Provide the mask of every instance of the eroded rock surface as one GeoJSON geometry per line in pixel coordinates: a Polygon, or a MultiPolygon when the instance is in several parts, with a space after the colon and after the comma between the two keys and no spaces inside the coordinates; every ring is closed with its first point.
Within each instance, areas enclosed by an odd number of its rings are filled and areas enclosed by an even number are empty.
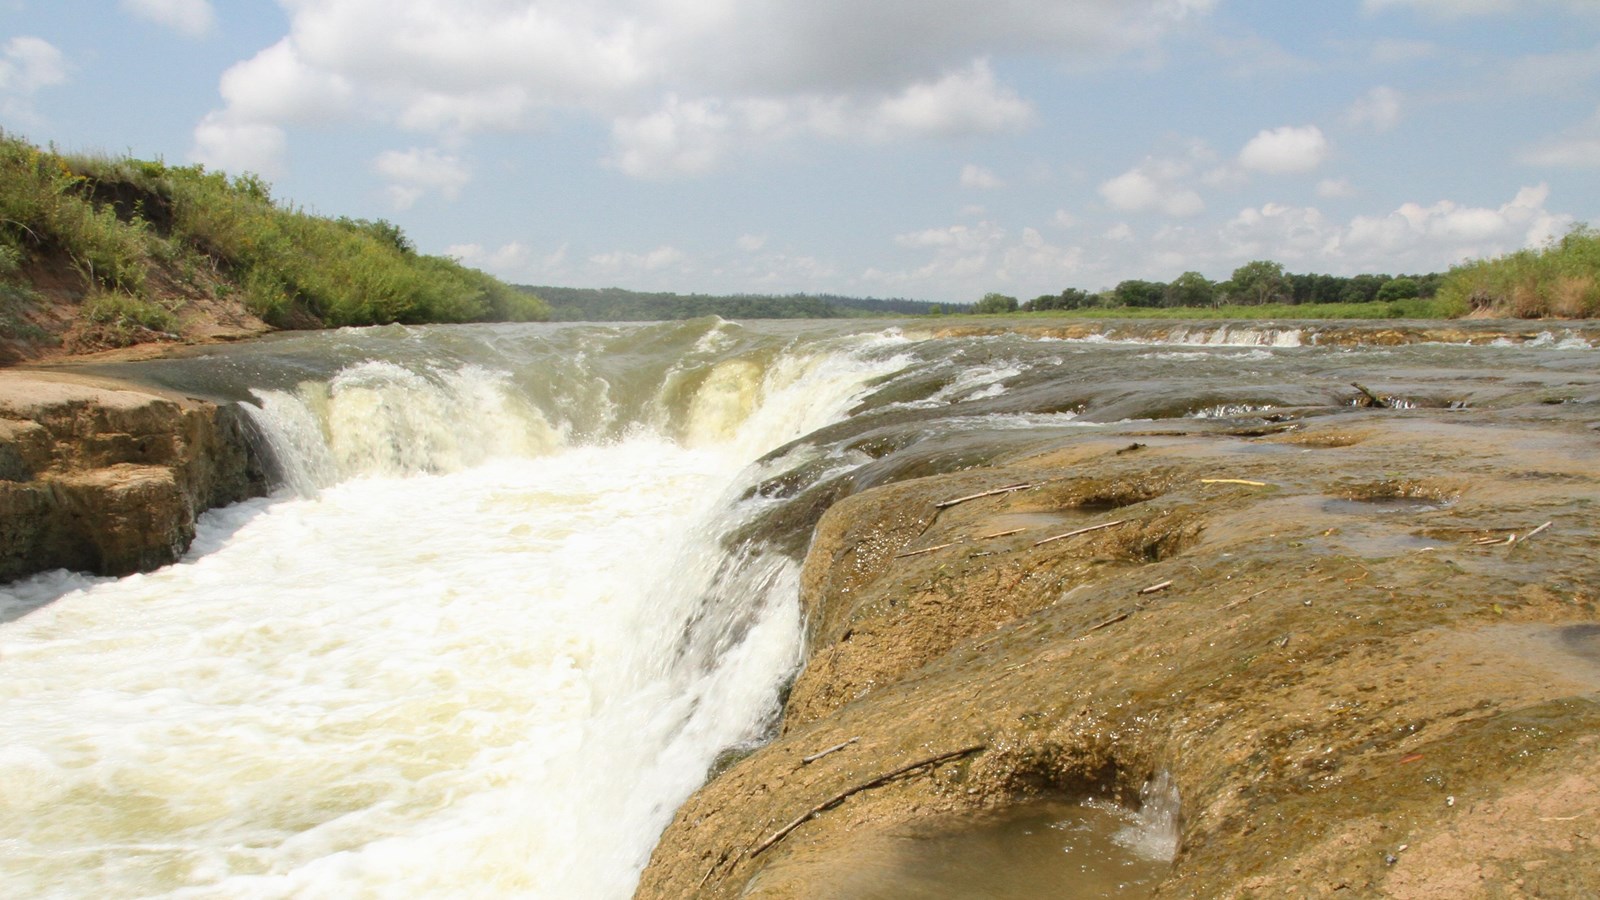
{"type": "Polygon", "coordinates": [[[249,450],[236,413],[209,402],[173,396],[66,374],[12,370],[0,374],[0,582],[45,570],[66,568],[116,576],[148,570],[177,560],[193,540],[196,517],[204,510],[264,493],[267,479],[249,450]]]}
{"type": "Polygon", "coordinates": [[[1116,425],[1012,451],[983,467],[880,486],[836,502],[818,524],[802,580],[811,644],[776,740],[717,775],[679,810],[642,878],[638,898],[823,897],[864,837],[904,831],[1041,796],[1105,796],[1132,803],[1153,773],[1170,771],[1183,801],[1180,850],[1158,896],[1589,896],[1600,893],[1600,437],[1594,403],[1520,406],[1510,399],[1491,410],[1349,409],[1287,422],[1116,425]],[[955,754],[874,785],[877,777],[944,754],[955,754]],[[1001,488],[1013,489],[941,507],[944,502],[1001,488]]]}

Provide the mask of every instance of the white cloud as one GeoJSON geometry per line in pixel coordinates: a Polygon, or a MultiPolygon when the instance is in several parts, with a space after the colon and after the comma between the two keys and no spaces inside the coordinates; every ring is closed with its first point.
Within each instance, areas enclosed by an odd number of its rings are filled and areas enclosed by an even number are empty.
{"type": "Polygon", "coordinates": [[[1372,89],[1355,102],[1346,112],[1345,117],[1346,121],[1357,126],[1367,125],[1380,132],[1391,130],[1399,122],[1401,113],[1401,98],[1399,92],[1388,86],[1380,86],[1372,89]]]}
{"type": "Polygon", "coordinates": [[[284,130],[276,125],[234,120],[223,113],[214,112],[207,115],[195,129],[191,157],[207,166],[236,174],[252,172],[271,178],[279,177],[286,169],[287,139],[284,130]]]}
{"type": "Polygon", "coordinates": [[[1052,293],[1075,281],[1089,267],[1088,256],[1082,247],[1054,245],[1036,229],[1026,227],[1014,235],[993,221],[985,220],[969,225],[954,225],[897,235],[893,242],[907,250],[925,255],[915,264],[899,270],[871,269],[862,276],[863,286],[876,290],[889,290],[924,295],[936,284],[939,296],[977,298],[992,290],[1008,291],[1029,297],[1046,290],[1052,293]]]}
{"type": "Polygon", "coordinates": [[[1355,195],[1355,189],[1348,179],[1330,179],[1322,179],[1317,185],[1316,192],[1319,197],[1333,199],[1350,197],[1355,195]]]}
{"type": "Polygon", "coordinates": [[[212,33],[216,24],[216,14],[209,0],[121,0],[121,7],[128,13],[171,29],[191,38],[200,38],[212,33]]]}
{"type": "Polygon", "coordinates": [[[37,37],[19,36],[6,41],[0,49],[0,114],[15,121],[30,122],[36,118],[33,102],[34,95],[41,89],[63,83],[67,78],[67,67],[62,53],[53,45],[37,37]]]}
{"type": "Polygon", "coordinates": [[[636,177],[655,178],[701,174],[713,168],[743,134],[724,105],[714,100],[683,101],[671,95],[662,108],[645,116],[619,119],[613,124],[612,135],[615,151],[610,161],[623,172],[636,177]]]}
{"type": "Polygon", "coordinates": [[[1348,274],[1365,271],[1398,272],[1440,271],[1462,260],[1502,254],[1528,246],[1536,246],[1563,232],[1572,219],[1547,211],[1548,187],[1541,185],[1521,189],[1511,201],[1497,208],[1473,207],[1445,200],[1428,205],[1406,202],[1387,214],[1356,216],[1343,223],[1330,220],[1316,208],[1274,203],[1243,209],[1213,236],[1189,235],[1187,244],[1163,247],[1159,236],[1151,251],[1177,251],[1187,255],[1192,268],[1208,264],[1219,271],[1252,259],[1268,258],[1283,262],[1292,270],[1348,274]]]}
{"type": "Polygon", "coordinates": [[[1057,209],[1052,219],[1052,223],[1059,228],[1068,229],[1076,227],[1079,223],[1079,219],[1064,209],[1057,209]]]}
{"type": "Polygon", "coordinates": [[[951,73],[935,81],[913,83],[897,96],[887,99],[880,105],[876,119],[891,137],[902,134],[916,136],[953,136],[1018,130],[1030,124],[1034,118],[1033,107],[1009,89],[998,83],[986,60],[979,60],[962,70],[951,73]]]}
{"type": "Polygon", "coordinates": [[[853,98],[812,95],[788,98],[686,99],[670,93],[656,110],[640,115],[618,116],[612,123],[613,151],[607,161],[628,175],[654,179],[700,175],[717,168],[727,157],[805,135],[845,141],[885,142],[913,138],[936,138],[1022,128],[1032,120],[1032,107],[996,81],[986,62],[981,61],[933,81],[916,83],[891,96],[853,98]]]}
{"type": "Polygon", "coordinates": [[[446,248],[445,255],[455,259],[468,266],[480,269],[506,281],[527,284],[560,284],[570,282],[571,273],[566,265],[569,246],[564,243],[548,253],[540,254],[522,242],[513,240],[492,249],[476,243],[451,245],[446,248]]]}
{"type": "Polygon", "coordinates": [[[740,236],[736,242],[736,247],[740,250],[747,253],[754,253],[760,251],[766,244],[768,239],[766,235],[760,235],[746,234],[740,236]]]}
{"type": "Polygon", "coordinates": [[[385,151],[374,160],[374,169],[389,182],[387,190],[395,209],[408,209],[430,191],[436,192],[447,200],[457,199],[461,190],[471,179],[470,173],[460,159],[431,148],[424,149],[413,148],[403,151],[385,151]]]}
{"type": "Polygon", "coordinates": [[[1497,208],[1467,207],[1445,199],[1428,206],[1408,202],[1384,217],[1356,217],[1341,236],[1340,245],[1344,250],[1379,254],[1416,255],[1419,249],[1452,263],[1464,258],[1494,255],[1529,246],[1536,246],[1561,233],[1570,218],[1550,213],[1544,208],[1550,191],[1544,184],[1522,188],[1513,200],[1497,208]]]}
{"type": "MultiPolygon", "coordinates": [[[[208,118],[240,127],[293,125],[322,117],[348,123],[394,124],[457,141],[485,131],[544,128],[559,113],[573,113],[609,125],[614,140],[607,162],[631,176],[658,177],[704,174],[739,152],[800,139],[895,141],[1016,131],[1035,120],[1034,106],[1001,79],[987,60],[993,54],[1041,54],[1085,65],[1151,49],[1186,21],[1209,13],[1216,0],[1018,0],[999,6],[979,0],[861,3],[854,0],[768,0],[751,4],[697,0],[558,0],[538,4],[500,0],[284,0],[291,27],[280,43],[230,70],[222,79],[223,106],[208,118]]],[[[178,10],[179,0],[138,0],[152,9],[178,10]]]]}
{"type": "Polygon", "coordinates": [[[589,262],[607,275],[647,273],[682,265],[688,259],[683,252],[673,247],[664,245],[644,253],[636,253],[620,250],[589,256],[589,262]]]}
{"type": "Polygon", "coordinates": [[[219,90],[227,105],[228,116],[237,121],[279,125],[333,119],[351,109],[354,92],[347,78],[306,65],[293,42],[282,40],[249,59],[231,66],[221,77],[219,90]]]}
{"type": "Polygon", "coordinates": [[[1184,160],[1149,159],[1139,166],[1101,184],[1098,189],[1100,195],[1112,209],[1125,212],[1156,211],[1168,216],[1183,217],[1198,215],[1206,206],[1198,193],[1181,183],[1193,174],[1193,166],[1184,160]]]}
{"type": "Polygon", "coordinates": [[[991,170],[974,164],[967,164],[962,169],[959,180],[961,187],[972,189],[996,189],[1004,186],[1004,182],[991,170]]]}
{"type": "Polygon", "coordinates": [[[1249,141],[1239,153],[1238,163],[1246,169],[1277,174],[1306,172],[1315,169],[1325,161],[1329,151],[1328,142],[1319,127],[1312,125],[1300,127],[1287,126],[1262,131],[1249,141]]]}

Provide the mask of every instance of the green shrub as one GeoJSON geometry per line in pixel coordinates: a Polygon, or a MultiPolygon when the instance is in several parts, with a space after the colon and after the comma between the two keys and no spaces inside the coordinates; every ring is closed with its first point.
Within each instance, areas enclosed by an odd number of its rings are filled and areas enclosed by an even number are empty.
{"type": "Polygon", "coordinates": [[[1493,259],[1470,262],[1451,268],[1439,290],[1440,301],[1459,314],[1477,313],[1496,316],[1527,318],[1547,316],[1582,318],[1600,316],[1600,231],[1579,222],[1561,238],[1539,249],[1525,249],[1493,259]]]}
{"type": "Polygon", "coordinates": [[[107,326],[122,332],[131,332],[137,329],[166,333],[174,332],[177,327],[177,318],[173,312],[157,303],[127,294],[112,291],[96,290],[86,297],[83,304],[85,317],[91,322],[107,326]]]}

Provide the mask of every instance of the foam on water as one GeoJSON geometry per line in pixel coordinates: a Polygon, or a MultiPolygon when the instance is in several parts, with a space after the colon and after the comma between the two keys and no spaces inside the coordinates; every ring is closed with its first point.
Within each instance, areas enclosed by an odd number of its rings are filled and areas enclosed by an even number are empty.
{"type": "Polygon", "coordinates": [[[765,471],[739,474],[749,459],[840,417],[867,382],[905,364],[899,359],[820,351],[725,367],[687,407],[683,441],[646,428],[600,444],[572,444],[551,413],[524,404],[505,375],[470,367],[436,370],[377,361],[350,366],[328,382],[260,393],[257,412],[296,490],[207,514],[192,552],[178,565],[120,580],[44,575],[0,591],[0,697],[7,738],[0,750],[0,891],[8,896],[318,897],[451,895],[626,898],[659,833],[722,748],[757,739],[776,717],[779,684],[799,662],[798,564],[758,546],[724,547],[722,538],[775,501],[730,499],[765,471]]]}

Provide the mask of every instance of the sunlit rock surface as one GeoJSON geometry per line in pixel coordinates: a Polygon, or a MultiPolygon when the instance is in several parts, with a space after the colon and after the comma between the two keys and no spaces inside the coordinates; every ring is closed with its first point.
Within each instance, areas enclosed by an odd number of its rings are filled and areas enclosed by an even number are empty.
{"type": "Polygon", "coordinates": [[[1179,850],[1155,897],[1593,895],[1600,887],[1600,574],[1593,561],[1600,539],[1595,385],[1585,381],[1553,404],[1543,389],[1504,388],[1475,410],[1337,408],[1269,420],[1264,414],[1123,423],[1011,450],[984,466],[879,486],[836,503],[820,519],[804,570],[802,599],[811,632],[807,663],[790,692],[782,736],[719,775],[682,807],[645,873],[637,897],[877,897],[823,889],[862,863],[862,848],[1040,800],[1110,799],[1137,808],[1140,786],[1169,771],[1181,800],[1179,850]],[[877,784],[873,779],[924,759],[965,751],[877,784]]]}
{"type": "Polygon", "coordinates": [[[50,373],[9,371],[0,376],[0,582],[56,567],[113,575],[149,570],[176,560],[193,540],[195,517],[204,510],[264,492],[265,478],[249,453],[239,424],[232,414],[212,403],[117,386],[102,386],[93,380],[50,373]]]}

